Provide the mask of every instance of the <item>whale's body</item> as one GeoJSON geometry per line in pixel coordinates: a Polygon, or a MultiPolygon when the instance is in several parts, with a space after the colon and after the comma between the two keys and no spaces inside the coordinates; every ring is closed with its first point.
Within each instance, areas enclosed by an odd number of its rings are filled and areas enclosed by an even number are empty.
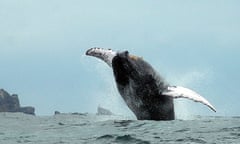
{"type": "Polygon", "coordinates": [[[200,102],[208,106],[215,111],[215,109],[208,101],[198,94],[189,89],[177,86],[171,86],[163,80],[163,78],[153,69],[151,65],[139,57],[131,55],[127,51],[121,52],[115,52],[109,49],[107,50],[99,48],[90,48],[85,54],[96,57],[101,59],[107,63],[113,70],[114,75],[118,90],[120,94],[128,106],[133,112],[136,116],[138,120],[171,120],[175,119],[173,98],[177,98],[182,97],[194,100],[195,101],[200,102]]]}

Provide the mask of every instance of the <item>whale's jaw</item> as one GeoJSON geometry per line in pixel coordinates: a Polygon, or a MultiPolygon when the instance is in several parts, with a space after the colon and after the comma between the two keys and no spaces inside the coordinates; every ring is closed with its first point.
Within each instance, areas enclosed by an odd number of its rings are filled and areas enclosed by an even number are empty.
{"type": "Polygon", "coordinates": [[[86,55],[95,57],[100,59],[107,63],[111,68],[112,66],[112,60],[117,54],[118,53],[110,49],[96,48],[96,47],[94,48],[89,48],[91,49],[87,50],[86,55]]]}

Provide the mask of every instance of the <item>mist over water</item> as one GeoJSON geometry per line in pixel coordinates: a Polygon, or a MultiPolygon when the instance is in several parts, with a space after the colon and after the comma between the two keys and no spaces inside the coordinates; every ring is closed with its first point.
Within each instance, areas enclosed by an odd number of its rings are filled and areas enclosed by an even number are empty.
{"type": "MultiPolygon", "coordinates": [[[[210,94],[207,92],[208,85],[211,81],[212,72],[209,70],[193,70],[182,74],[176,74],[170,78],[169,79],[171,84],[176,85],[187,87],[197,92],[212,103],[214,104],[214,102],[209,100],[209,98],[215,97],[207,94],[210,94]]],[[[187,99],[176,99],[174,100],[175,104],[175,110],[176,118],[178,119],[182,119],[187,120],[192,119],[195,115],[212,116],[217,115],[216,113],[212,112],[209,108],[204,105],[200,103],[197,103],[187,99]]]]}
{"type": "Polygon", "coordinates": [[[110,110],[115,114],[120,115],[124,115],[128,117],[135,118],[135,116],[127,106],[125,102],[120,95],[117,89],[115,81],[112,70],[109,66],[102,61],[99,61],[94,69],[96,70],[96,74],[99,78],[100,76],[101,84],[102,82],[101,88],[99,92],[96,92],[97,98],[98,96],[98,101],[99,105],[110,110]]]}

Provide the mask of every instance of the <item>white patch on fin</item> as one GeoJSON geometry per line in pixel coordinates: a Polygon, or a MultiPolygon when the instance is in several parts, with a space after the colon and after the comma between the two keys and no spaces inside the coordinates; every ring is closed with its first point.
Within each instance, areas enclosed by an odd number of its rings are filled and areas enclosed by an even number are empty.
{"type": "Polygon", "coordinates": [[[93,56],[98,58],[102,60],[107,63],[111,68],[112,66],[112,62],[113,56],[114,58],[117,54],[118,53],[110,49],[96,48],[89,48],[91,49],[87,50],[86,55],[93,56]]]}
{"type": "Polygon", "coordinates": [[[186,88],[179,86],[169,86],[166,91],[163,91],[162,94],[168,96],[170,96],[174,98],[186,98],[192,100],[196,102],[199,102],[207,106],[215,112],[216,112],[216,109],[203,97],[197,93],[187,88],[186,88]]]}

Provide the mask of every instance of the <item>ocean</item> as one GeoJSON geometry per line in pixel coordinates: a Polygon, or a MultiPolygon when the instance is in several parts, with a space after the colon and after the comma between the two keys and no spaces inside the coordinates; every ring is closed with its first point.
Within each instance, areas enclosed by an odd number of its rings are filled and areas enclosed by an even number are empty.
{"type": "Polygon", "coordinates": [[[109,116],[90,114],[82,114],[78,113],[72,114],[61,114],[50,116],[35,116],[18,113],[0,113],[0,144],[17,144],[21,143],[26,144],[177,144],[181,143],[188,144],[240,144],[240,117],[206,117],[196,116],[190,120],[157,121],[140,121],[132,119],[129,119],[123,116],[115,116],[113,115],[109,116]]]}

